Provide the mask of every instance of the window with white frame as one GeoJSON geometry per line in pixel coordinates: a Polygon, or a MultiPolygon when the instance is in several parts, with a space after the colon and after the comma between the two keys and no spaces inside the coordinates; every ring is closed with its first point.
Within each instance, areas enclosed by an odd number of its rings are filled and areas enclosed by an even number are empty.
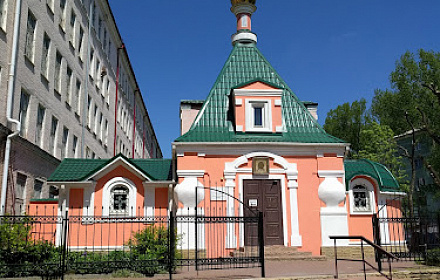
{"type": "Polygon", "coordinates": [[[62,57],[61,55],[57,50],[56,55],[55,65],[54,78],[54,88],[59,94],[61,91],[61,84],[62,78],[61,71],[62,57]]]}
{"type": "Polygon", "coordinates": [[[74,158],[76,158],[76,154],[78,141],[78,137],[74,135],[73,137],[72,148],[72,154],[74,158]]]}
{"type": "Polygon", "coordinates": [[[81,102],[80,98],[81,94],[81,82],[78,78],[76,81],[75,99],[76,105],[76,113],[79,117],[81,114],[81,102]]]}
{"type": "Polygon", "coordinates": [[[246,123],[246,131],[265,132],[271,132],[272,130],[271,105],[271,100],[246,100],[246,117],[245,115],[246,123]]]}
{"type": "Polygon", "coordinates": [[[129,189],[126,187],[122,185],[118,185],[114,187],[113,187],[111,191],[110,192],[110,215],[115,216],[124,216],[128,215],[129,211],[129,189]]]}
{"type": "Polygon", "coordinates": [[[81,60],[82,60],[83,56],[83,43],[84,33],[84,29],[80,26],[79,30],[78,47],[78,55],[81,60]]]}
{"type": "Polygon", "coordinates": [[[29,60],[33,62],[34,60],[34,55],[35,35],[36,25],[37,21],[34,15],[29,11],[28,14],[27,24],[26,37],[25,51],[25,55],[29,60]]]}
{"type": "Polygon", "coordinates": [[[68,65],[67,70],[67,74],[66,97],[66,102],[69,106],[70,109],[71,99],[71,87],[73,80],[73,72],[72,70],[68,65]]]}
{"type": "Polygon", "coordinates": [[[33,199],[41,199],[42,197],[43,182],[39,180],[35,180],[34,182],[34,186],[33,199]]]}
{"type": "Polygon", "coordinates": [[[56,136],[58,128],[58,120],[56,117],[52,116],[51,128],[50,133],[50,140],[49,147],[54,150],[52,150],[54,156],[56,156],[56,136]]]}
{"type": "Polygon", "coordinates": [[[369,181],[363,178],[357,178],[350,183],[349,198],[350,196],[350,213],[355,215],[358,214],[358,215],[373,214],[375,210],[374,189],[373,184],[369,181]]]}
{"type": "Polygon", "coordinates": [[[76,15],[72,8],[70,16],[70,20],[69,37],[71,43],[74,48],[76,47],[75,36],[75,31],[76,15]]]}
{"type": "Polygon", "coordinates": [[[35,144],[36,144],[41,147],[43,146],[41,141],[42,137],[43,126],[45,115],[45,111],[46,109],[40,104],[38,105],[37,114],[36,126],[35,135],[35,144]]]}
{"type": "Polygon", "coordinates": [[[59,5],[60,3],[60,17],[59,24],[62,29],[65,30],[66,18],[66,14],[65,16],[66,10],[66,0],[60,0],[59,5]]]}
{"type": "Polygon", "coordinates": [[[0,29],[4,30],[6,29],[6,25],[7,7],[7,0],[0,0],[0,29]]]}
{"type": "Polygon", "coordinates": [[[103,208],[102,216],[126,216],[135,214],[136,204],[136,192],[137,194],[136,185],[132,181],[126,178],[122,177],[116,177],[111,179],[104,185],[103,190],[102,204],[103,208]]]}
{"type": "Polygon", "coordinates": [[[28,125],[28,111],[30,96],[23,89],[21,93],[20,103],[19,120],[21,124],[21,128],[20,133],[21,136],[26,137],[27,133],[28,125]]]}
{"type": "Polygon", "coordinates": [[[54,8],[54,0],[46,0],[46,1],[47,8],[48,6],[50,10],[53,14],[54,8]]]}
{"type": "Polygon", "coordinates": [[[45,32],[43,39],[42,49],[41,66],[41,73],[44,77],[48,78],[49,62],[49,54],[51,42],[51,40],[47,34],[45,32]]]}

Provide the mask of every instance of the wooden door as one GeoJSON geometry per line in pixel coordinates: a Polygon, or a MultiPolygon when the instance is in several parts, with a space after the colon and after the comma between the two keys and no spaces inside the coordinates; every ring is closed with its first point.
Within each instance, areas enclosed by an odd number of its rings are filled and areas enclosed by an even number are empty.
{"type": "MultiPolygon", "coordinates": [[[[264,229],[265,245],[283,245],[283,234],[282,211],[281,188],[280,180],[244,180],[243,186],[244,198],[244,203],[253,210],[258,212],[259,211],[263,212],[264,220],[264,229]]],[[[258,245],[258,231],[255,225],[247,225],[245,228],[245,245],[258,245]]],[[[244,211],[245,215],[250,211],[245,207],[244,211]]]]}

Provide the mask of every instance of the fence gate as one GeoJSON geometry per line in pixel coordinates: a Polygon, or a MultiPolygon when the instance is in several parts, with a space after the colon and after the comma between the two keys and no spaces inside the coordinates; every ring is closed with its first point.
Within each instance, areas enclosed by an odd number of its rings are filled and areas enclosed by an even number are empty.
{"type": "MultiPolygon", "coordinates": [[[[396,197],[386,201],[386,204],[379,207],[378,213],[373,216],[373,231],[375,243],[381,246],[387,251],[397,256],[400,260],[417,261],[425,261],[427,254],[431,249],[440,247],[440,241],[439,226],[440,222],[438,213],[432,213],[428,211],[430,207],[422,207],[416,200],[411,211],[408,206],[407,197],[396,197]]],[[[383,257],[379,255],[375,257],[379,260],[383,257]]]]}
{"type": "Polygon", "coordinates": [[[49,211],[44,210],[41,216],[0,216],[0,277],[15,277],[40,276],[47,279],[63,279],[65,274],[116,274],[121,277],[136,273],[150,276],[159,273],[168,273],[171,280],[174,273],[183,273],[187,270],[231,269],[255,267],[261,269],[261,276],[265,277],[264,260],[263,215],[248,208],[236,198],[216,188],[199,188],[199,194],[204,196],[198,207],[188,208],[180,208],[176,211],[165,209],[155,209],[147,215],[143,208],[131,209],[129,215],[124,214],[102,215],[103,209],[85,209],[80,205],[70,205],[68,211],[61,211],[64,216],[57,216],[58,210],[56,206],[49,211]],[[251,246],[245,246],[246,236],[258,236],[258,243],[251,246]]]}

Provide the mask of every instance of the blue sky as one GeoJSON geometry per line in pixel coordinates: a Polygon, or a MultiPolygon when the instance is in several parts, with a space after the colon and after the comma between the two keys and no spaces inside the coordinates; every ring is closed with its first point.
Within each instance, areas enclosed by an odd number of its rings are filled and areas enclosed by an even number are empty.
{"type": "MultiPolygon", "coordinates": [[[[440,44],[438,17],[440,0],[372,0],[364,1],[342,0],[333,1],[321,0],[257,0],[257,10],[252,19],[252,29],[258,36],[258,47],[268,60],[301,100],[318,102],[319,123],[323,124],[328,111],[345,102],[351,102],[363,97],[370,102],[376,89],[390,88],[389,76],[400,56],[407,51],[415,52],[420,48],[438,51],[440,44]]],[[[230,1],[226,0],[109,0],[121,34],[126,46],[164,157],[171,157],[171,144],[179,135],[180,128],[179,115],[179,104],[181,99],[205,99],[214,83],[232,48],[230,37],[236,30],[235,16],[230,12],[230,1]]]]}

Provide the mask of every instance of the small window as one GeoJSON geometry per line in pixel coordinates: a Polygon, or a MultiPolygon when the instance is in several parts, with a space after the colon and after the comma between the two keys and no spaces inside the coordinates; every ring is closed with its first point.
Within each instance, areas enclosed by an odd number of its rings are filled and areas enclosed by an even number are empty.
{"type": "Polygon", "coordinates": [[[0,0],[0,29],[6,30],[5,29],[7,10],[7,0],[0,0]]]}
{"type": "Polygon", "coordinates": [[[28,113],[29,101],[30,97],[23,89],[21,93],[20,104],[19,119],[21,123],[21,128],[20,135],[26,138],[28,125],[28,113]]]}
{"type": "Polygon", "coordinates": [[[58,198],[59,194],[59,191],[57,187],[52,185],[49,188],[49,198],[53,199],[58,198]]]}
{"type": "Polygon", "coordinates": [[[25,54],[28,59],[33,62],[34,60],[34,53],[35,33],[36,25],[37,21],[34,15],[29,11],[28,14],[27,24],[26,37],[25,54]]]}
{"type": "Polygon", "coordinates": [[[17,173],[16,183],[15,190],[15,195],[16,199],[24,199],[25,197],[25,193],[27,177],[26,175],[19,173],[17,173]]]}
{"type": "Polygon", "coordinates": [[[371,207],[370,196],[369,191],[363,186],[358,185],[353,187],[353,201],[354,211],[359,212],[364,212],[371,211],[371,207]]]}
{"type": "Polygon", "coordinates": [[[34,190],[33,199],[38,199],[42,198],[42,194],[43,182],[39,180],[35,180],[34,183],[34,190]]]}
{"type": "Polygon", "coordinates": [[[265,101],[255,100],[246,100],[246,131],[265,132],[272,132],[271,114],[270,109],[271,104],[269,100],[265,101]]]}
{"type": "Polygon", "coordinates": [[[124,216],[128,215],[129,211],[129,190],[126,186],[118,185],[120,186],[115,186],[111,191],[110,211],[110,215],[123,216],[124,216]]]}

